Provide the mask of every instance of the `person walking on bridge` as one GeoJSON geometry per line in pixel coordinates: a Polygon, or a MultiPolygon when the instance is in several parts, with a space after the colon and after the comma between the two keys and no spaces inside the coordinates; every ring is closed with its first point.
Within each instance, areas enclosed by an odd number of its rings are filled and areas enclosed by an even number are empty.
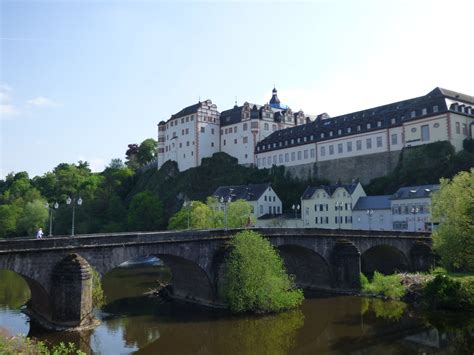
{"type": "Polygon", "coordinates": [[[36,239],[43,239],[43,232],[41,227],[40,227],[37,232],[36,237],[36,239]]]}

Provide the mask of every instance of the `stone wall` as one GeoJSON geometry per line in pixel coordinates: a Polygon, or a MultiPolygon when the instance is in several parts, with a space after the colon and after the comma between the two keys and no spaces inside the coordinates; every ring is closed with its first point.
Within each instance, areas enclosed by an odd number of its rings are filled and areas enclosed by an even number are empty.
{"type": "Polygon", "coordinates": [[[339,159],[295,166],[286,167],[292,176],[296,176],[305,179],[309,177],[328,180],[332,183],[336,183],[339,179],[344,183],[348,183],[358,178],[362,184],[368,184],[372,178],[385,176],[392,172],[397,165],[401,151],[393,151],[391,152],[385,152],[339,159]]]}

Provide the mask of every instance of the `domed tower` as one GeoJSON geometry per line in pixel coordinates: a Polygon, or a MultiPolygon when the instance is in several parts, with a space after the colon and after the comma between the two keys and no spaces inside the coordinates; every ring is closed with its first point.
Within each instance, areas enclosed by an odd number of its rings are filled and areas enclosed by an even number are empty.
{"type": "Polygon", "coordinates": [[[274,88],[272,91],[272,97],[269,102],[270,106],[274,108],[281,108],[280,105],[280,101],[277,95],[277,91],[275,87],[274,88]]]}

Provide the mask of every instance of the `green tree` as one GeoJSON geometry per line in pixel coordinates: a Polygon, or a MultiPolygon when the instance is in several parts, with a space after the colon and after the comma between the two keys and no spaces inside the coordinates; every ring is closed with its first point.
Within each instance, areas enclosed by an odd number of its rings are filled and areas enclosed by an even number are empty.
{"type": "Polygon", "coordinates": [[[474,167],[468,172],[462,172],[455,176],[452,180],[444,179],[440,180],[441,185],[440,190],[433,196],[433,218],[440,222],[440,226],[433,234],[435,250],[441,255],[442,262],[447,269],[456,270],[474,271],[474,167]]]}
{"type": "Polygon", "coordinates": [[[248,312],[263,313],[280,311],[297,307],[303,302],[303,294],[301,290],[295,288],[294,282],[287,273],[281,258],[269,242],[253,231],[244,231],[236,235],[231,242],[231,250],[226,260],[226,268],[224,280],[224,293],[232,312],[248,312]]]}
{"type": "Polygon", "coordinates": [[[228,206],[228,215],[227,219],[229,228],[241,228],[246,226],[249,224],[254,225],[256,221],[255,217],[252,213],[252,206],[246,201],[241,199],[230,203],[228,206]]]}
{"type": "Polygon", "coordinates": [[[150,138],[145,140],[139,145],[137,155],[137,160],[138,164],[143,166],[152,161],[156,158],[157,142],[157,141],[152,138],[150,138]]]}
{"type": "Polygon", "coordinates": [[[23,215],[18,219],[17,231],[21,233],[21,234],[25,233],[29,235],[34,235],[35,231],[40,227],[44,228],[45,224],[47,223],[48,217],[48,210],[45,206],[46,201],[38,199],[34,201],[27,203],[23,211],[23,215]]]}
{"type": "Polygon", "coordinates": [[[132,198],[128,212],[128,225],[130,230],[145,231],[151,231],[161,229],[163,222],[163,207],[161,201],[149,191],[145,191],[137,194],[132,198]]]}
{"type": "Polygon", "coordinates": [[[0,205],[0,238],[4,238],[14,233],[16,229],[17,220],[21,210],[19,208],[12,205],[0,205]]]}

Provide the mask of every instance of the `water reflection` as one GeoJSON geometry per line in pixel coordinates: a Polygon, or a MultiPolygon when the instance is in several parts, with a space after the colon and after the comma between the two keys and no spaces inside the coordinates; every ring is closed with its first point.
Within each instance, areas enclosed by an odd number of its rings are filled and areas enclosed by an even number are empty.
{"type": "Polygon", "coordinates": [[[294,354],[423,354],[472,354],[474,350],[473,338],[474,318],[464,315],[420,314],[401,302],[351,297],[328,297],[307,299],[299,310],[268,316],[233,316],[224,311],[213,311],[181,303],[165,301],[155,297],[144,296],[143,293],[156,286],[156,279],[165,280],[171,277],[169,270],[161,267],[150,266],[142,268],[122,268],[115,270],[104,277],[103,282],[108,305],[97,311],[97,316],[103,323],[94,330],[85,332],[48,333],[33,324],[29,326],[27,317],[20,313],[19,307],[27,301],[29,293],[26,283],[16,274],[0,271],[0,327],[6,327],[13,333],[22,332],[54,344],[63,341],[76,343],[84,353],[119,354],[129,353],[144,354],[294,354]]]}

